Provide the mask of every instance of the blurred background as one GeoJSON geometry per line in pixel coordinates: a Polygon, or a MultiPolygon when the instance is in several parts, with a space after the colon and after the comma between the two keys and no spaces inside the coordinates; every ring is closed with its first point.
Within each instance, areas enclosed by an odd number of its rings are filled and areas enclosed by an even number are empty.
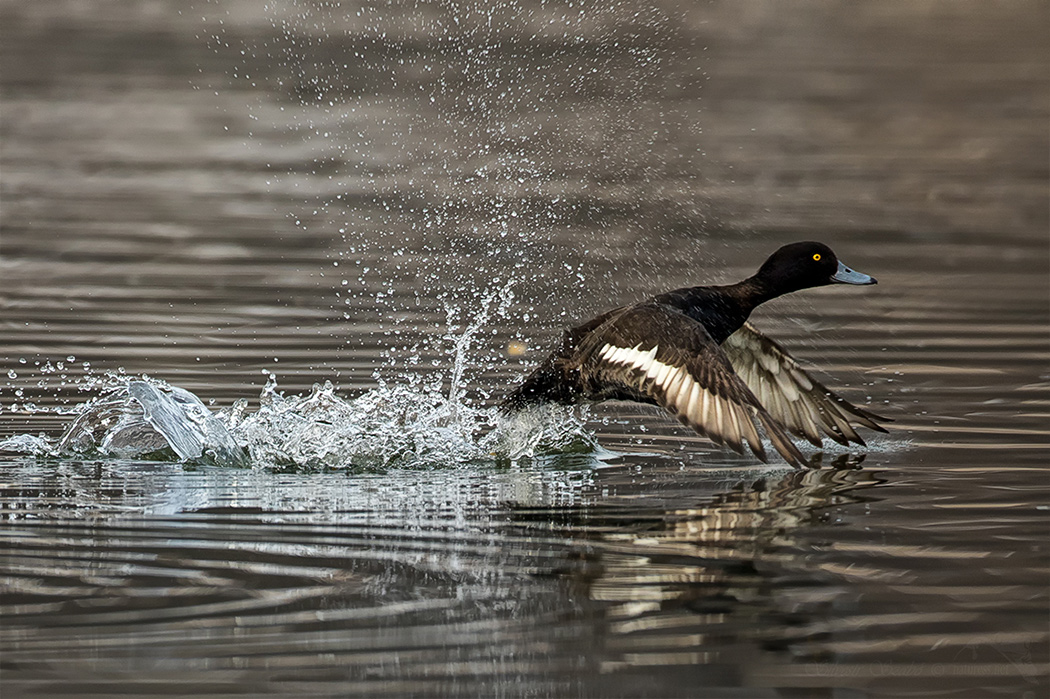
{"type": "Polygon", "coordinates": [[[1010,266],[1012,241],[1036,244],[1045,271],[1047,223],[1047,4],[1035,1],[770,2],[633,3],[203,2],[95,0],[37,3],[0,1],[2,117],[0,255],[3,369],[19,372],[74,356],[63,368],[70,378],[90,367],[157,374],[212,397],[255,396],[263,369],[276,371],[289,389],[328,378],[347,388],[374,385],[374,368],[407,347],[396,374],[443,352],[438,338],[476,313],[478,300],[511,287],[514,304],[495,324],[490,366],[499,366],[508,334],[539,353],[562,326],[617,303],[675,285],[731,280],[749,272],[781,241],[818,238],[833,244],[848,263],[878,275],[869,253],[897,243],[943,246],[933,262],[949,263],[970,240],[993,246],[991,265],[1010,266]]]}
{"type": "Polygon", "coordinates": [[[423,464],[405,468],[384,441],[368,446],[385,468],[329,468],[291,457],[243,470],[16,449],[0,452],[0,676],[4,697],[176,693],[195,696],[697,696],[906,696],[1046,696],[1050,262],[1050,4],[1042,0],[799,0],[434,2],[193,0],[0,0],[0,435],[55,434],[106,387],[105,372],[152,376],[190,390],[220,409],[247,398],[247,413],[287,418],[245,437],[251,447],[318,448],[315,428],[348,435],[364,412],[403,441],[422,443],[423,464]],[[595,407],[575,448],[509,464],[481,450],[473,430],[491,402],[543,357],[564,326],[663,289],[744,278],[783,242],[820,239],[879,286],[815,289],[767,304],[754,320],[838,391],[896,421],[865,450],[805,449],[823,469],[793,472],[725,452],[642,405],[595,407]],[[436,430],[419,434],[402,417],[434,407],[436,430]],[[258,400],[271,371],[290,402],[258,400]],[[378,398],[356,413],[332,396],[378,398]],[[326,380],[335,393],[296,398],[326,380]],[[464,440],[434,445],[450,424],[464,440]]]}

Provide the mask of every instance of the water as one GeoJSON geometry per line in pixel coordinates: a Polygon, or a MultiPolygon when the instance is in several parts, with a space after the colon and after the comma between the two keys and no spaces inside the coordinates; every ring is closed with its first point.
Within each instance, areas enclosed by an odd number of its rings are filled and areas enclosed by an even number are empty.
{"type": "Polygon", "coordinates": [[[1048,683],[1048,409],[1050,398],[1046,7],[1023,1],[934,3],[710,3],[689,8],[621,4],[584,10],[564,4],[263,7],[256,3],[0,3],[0,439],[16,440],[0,458],[0,689],[4,695],[577,696],[1046,696],[1048,683]],[[863,452],[831,446],[803,473],[719,450],[647,407],[612,404],[505,426],[490,406],[574,320],[669,287],[742,278],[781,242],[823,239],[852,267],[880,278],[878,287],[812,290],[771,303],[753,318],[836,389],[896,421],[863,452]],[[126,396],[134,384],[248,446],[249,464],[216,466],[214,453],[184,460],[126,396]],[[89,440],[61,440],[81,414],[99,408],[89,440]],[[150,437],[149,451],[117,453],[150,437]],[[104,439],[120,423],[129,440],[104,439]]]}

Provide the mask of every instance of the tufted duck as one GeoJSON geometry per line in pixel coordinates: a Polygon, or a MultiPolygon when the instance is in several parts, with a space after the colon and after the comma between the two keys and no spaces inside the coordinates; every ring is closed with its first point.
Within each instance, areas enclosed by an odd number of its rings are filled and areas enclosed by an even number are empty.
{"type": "Polygon", "coordinates": [[[853,426],[886,432],[876,421],[889,420],[854,406],[816,381],[779,345],[746,322],[750,312],[761,303],[793,291],[837,283],[859,285],[876,284],[876,279],[844,266],[828,246],[814,241],[785,245],[770,256],[754,276],[733,285],[680,288],[628,306],[614,309],[565,332],[562,344],[505,399],[503,409],[511,413],[532,404],[551,401],[565,404],[612,399],[637,401],[662,406],[699,433],[742,454],[745,440],[759,460],[768,461],[754,422],[759,422],[780,454],[796,468],[807,463],[787,431],[821,447],[821,431],[840,444],[865,443],[853,426]]]}

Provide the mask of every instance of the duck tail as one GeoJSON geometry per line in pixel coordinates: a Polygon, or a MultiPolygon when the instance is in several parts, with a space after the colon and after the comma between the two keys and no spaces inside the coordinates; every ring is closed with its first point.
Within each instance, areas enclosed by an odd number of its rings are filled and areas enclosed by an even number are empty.
{"type": "Polygon", "coordinates": [[[550,402],[569,404],[575,403],[578,397],[573,385],[566,381],[567,376],[549,359],[525,378],[523,382],[507,394],[500,405],[501,412],[509,415],[520,411],[530,406],[550,402]]]}

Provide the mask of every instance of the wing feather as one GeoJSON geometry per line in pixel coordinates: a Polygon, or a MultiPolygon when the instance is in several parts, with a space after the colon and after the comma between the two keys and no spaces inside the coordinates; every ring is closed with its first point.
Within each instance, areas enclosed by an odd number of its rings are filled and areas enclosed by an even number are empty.
{"type": "Polygon", "coordinates": [[[586,394],[595,399],[618,398],[654,403],[663,407],[699,433],[717,443],[745,454],[745,443],[760,460],[767,460],[756,423],[760,424],[782,456],[795,467],[806,465],[806,460],[774,416],[770,415],[748,385],[738,376],[728,358],[700,323],[665,305],[653,303],[634,306],[610,318],[581,341],[576,358],[586,394]]]}
{"type": "Polygon", "coordinates": [[[825,387],[811,376],[778,344],[757,330],[748,322],[725,341],[722,347],[737,374],[752,390],[773,419],[782,424],[787,430],[817,446],[821,444],[821,432],[840,444],[866,444],[854,427],[861,426],[881,432],[887,432],[878,422],[889,420],[852,404],[825,387]]]}

